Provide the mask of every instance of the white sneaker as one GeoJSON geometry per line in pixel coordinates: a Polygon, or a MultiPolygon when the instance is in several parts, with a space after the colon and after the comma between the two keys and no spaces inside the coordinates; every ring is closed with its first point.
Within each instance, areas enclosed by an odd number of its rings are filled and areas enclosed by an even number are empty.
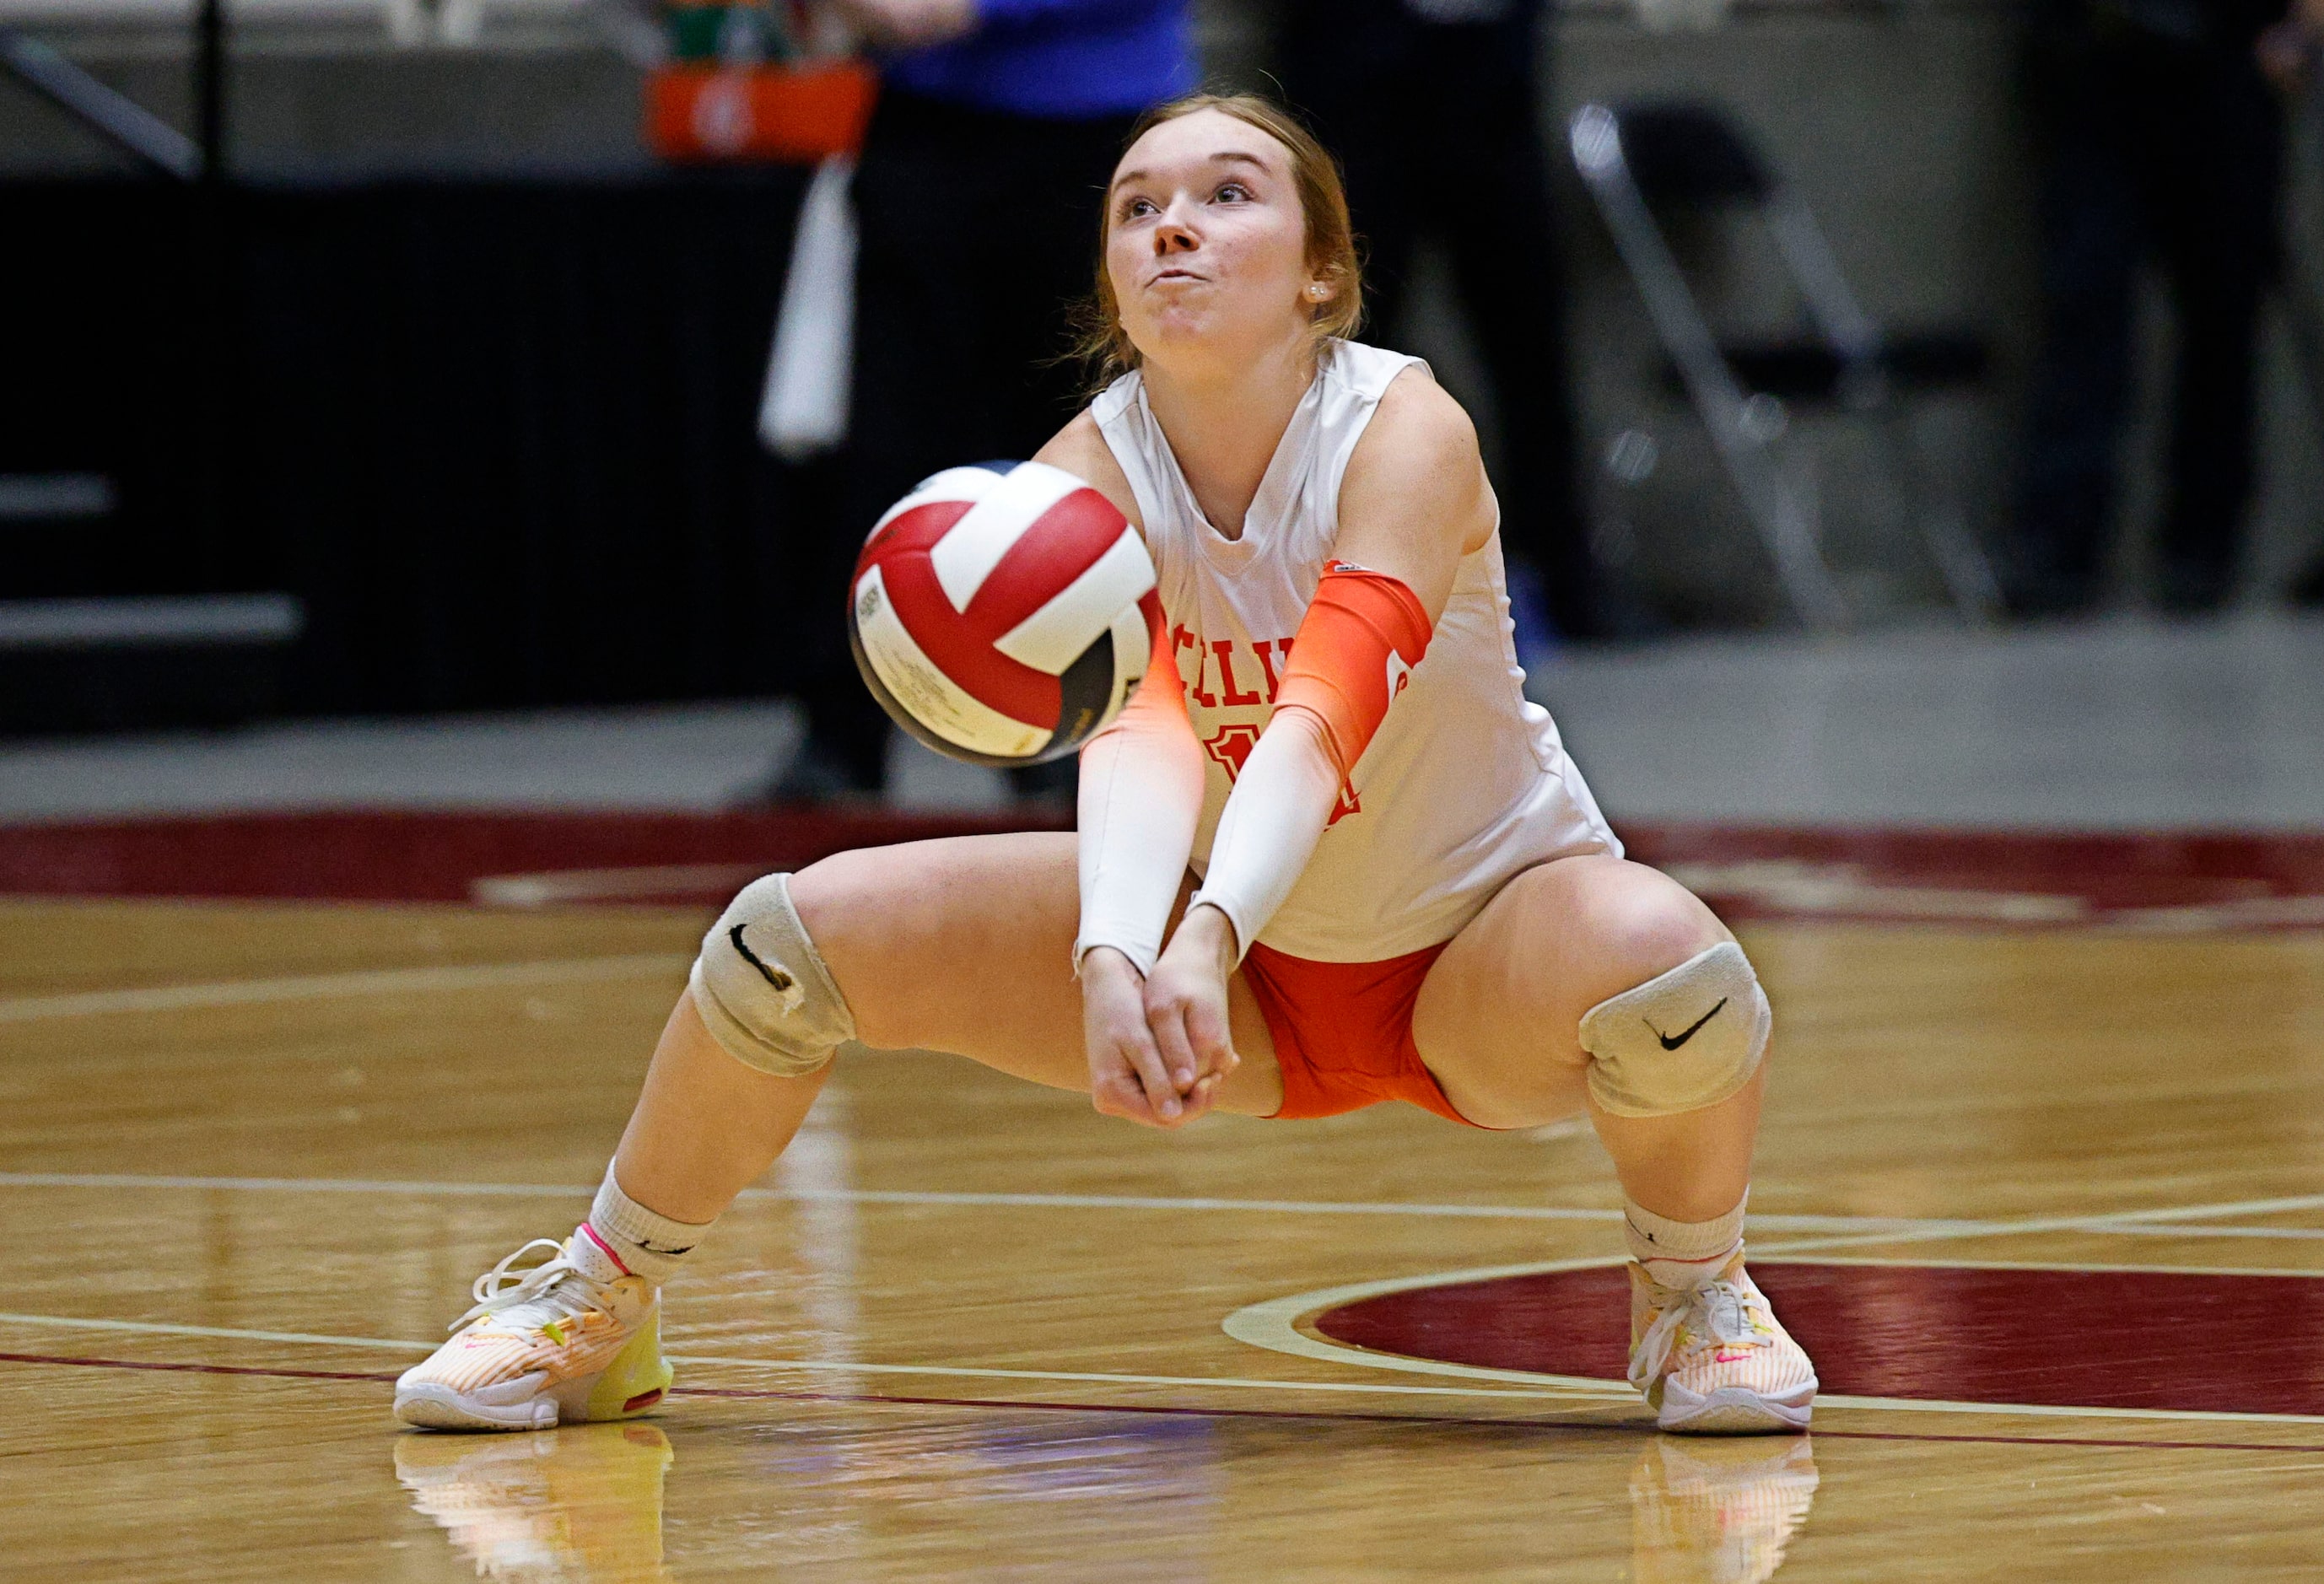
{"type": "Polygon", "coordinates": [[[1751,1281],[1739,1251],[1716,1277],[1692,1291],[1664,1287],[1634,1261],[1629,1267],[1632,1285],[1632,1349],[1628,1377],[1656,1411],[1659,1428],[1680,1432],[1743,1434],[1798,1431],[1808,1427],[1818,1382],[1809,1358],[1776,1320],[1766,1300],[1751,1281]]]}
{"type": "Polygon", "coordinates": [[[659,1292],[646,1278],[628,1274],[583,1226],[563,1243],[536,1239],[503,1258],[474,1284],[475,1306],[453,1324],[457,1334],[397,1382],[393,1411],[407,1423],[435,1429],[537,1430],[571,1423],[631,1418],[659,1403],[672,1378],[659,1346],[659,1292]],[[538,1265],[518,1269],[518,1262],[541,1248],[549,1256],[538,1265]]]}

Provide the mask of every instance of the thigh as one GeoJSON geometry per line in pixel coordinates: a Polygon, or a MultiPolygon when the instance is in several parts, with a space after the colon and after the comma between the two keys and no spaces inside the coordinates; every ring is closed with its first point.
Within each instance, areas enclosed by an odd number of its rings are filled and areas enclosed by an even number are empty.
{"type": "MultiPolygon", "coordinates": [[[[853,1011],[862,1043],[888,1049],[920,1048],[951,1052],[1031,1082],[1086,1093],[1089,1087],[1079,991],[1070,958],[1078,926],[1077,838],[1073,833],[1028,833],[953,838],[857,850],[826,859],[793,877],[792,898],[853,1011]]],[[[1218,1109],[1264,1116],[1280,1102],[1271,1037],[1240,971],[1230,982],[1231,1030],[1242,1065],[1222,1089],[1218,1109]]]]}
{"type": "Polygon", "coordinates": [[[1462,1116],[1485,1127],[1531,1127],[1582,1110],[1588,1056],[1578,1043],[1580,1020],[1597,1003],[1628,990],[1731,936],[1708,907],[1670,878],[1645,866],[1604,855],[1585,855],[1545,862],[1514,878],[1440,955],[1424,985],[1414,1014],[1413,1035],[1421,1057],[1462,1116]]]}

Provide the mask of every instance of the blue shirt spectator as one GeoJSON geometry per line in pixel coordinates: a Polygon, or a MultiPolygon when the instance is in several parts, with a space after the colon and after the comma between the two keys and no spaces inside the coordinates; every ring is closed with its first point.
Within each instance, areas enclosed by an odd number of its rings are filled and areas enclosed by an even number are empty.
{"type": "MultiPolygon", "coordinates": [[[[1089,294],[1105,188],[1139,115],[1195,87],[1188,0],[830,0],[841,16],[881,51],[883,81],[852,185],[860,243],[849,450],[837,474],[830,532],[788,532],[805,607],[800,620],[807,736],[770,795],[806,802],[877,792],[884,782],[890,725],[859,678],[843,620],[856,549],[867,527],[918,480],[969,458],[1031,456],[1083,404],[1079,372],[1058,356],[1071,343],[1068,306],[1089,294]]],[[[1072,760],[1014,774],[1021,795],[1071,801],[1074,768],[1072,760]]]]}
{"type": "Polygon", "coordinates": [[[1192,45],[1189,0],[978,0],[979,25],[973,32],[946,43],[895,56],[883,65],[883,79],[904,91],[967,107],[1045,118],[1084,119],[1135,113],[1193,90],[1198,78],[1192,45]]]}

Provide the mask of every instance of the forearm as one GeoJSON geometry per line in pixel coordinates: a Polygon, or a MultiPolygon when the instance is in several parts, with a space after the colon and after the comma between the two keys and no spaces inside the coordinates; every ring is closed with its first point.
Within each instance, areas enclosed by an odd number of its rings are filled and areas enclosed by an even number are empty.
{"type": "MultiPolygon", "coordinates": [[[[1142,689],[1118,720],[1082,751],[1078,800],[1081,926],[1074,950],[1075,962],[1099,945],[1117,948],[1143,974],[1152,972],[1191,852],[1204,792],[1202,751],[1182,713],[1142,689]]],[[[1176,679],[1153,679],[1157,693],[1176,679]]]]}
{"type": "Polygon", "coordinates": [[[1344,785],[1428,646],[1433,622],[1410,587],[1398,578],[1335,560],[1327,568],[1297,634],[1272,717],[1239,775],[1220,822],[1204,888],[1194,902],[1216,907],[1234,926],[1237,960],[1288,896],[1326,829],[1344,785]]]}
{"type": "Polygon", "coordinates": [[[1221,817],[1204,884],[1189,905],[1215,907],[1234,928],[1234,960],[1238,961],[1291,892],[1328,824],[1342,784],[1322,721],[1307,709],[1295,706],[1277,709],[1243,767],[1221,817]]]}

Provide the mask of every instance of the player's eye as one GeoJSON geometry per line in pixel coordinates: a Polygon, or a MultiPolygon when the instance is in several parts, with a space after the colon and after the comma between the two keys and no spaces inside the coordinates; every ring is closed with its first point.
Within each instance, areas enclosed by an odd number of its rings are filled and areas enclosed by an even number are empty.
{"type": "Polygon", "coordinates": [[[1221,185],[1214,194],[1216,199],[1227,201],[1248,201],[1251,197],[1250,189],[1240,182],[1228,182],[1221,185]]]}
{"type": "Polygon", "coordinates": [[[1138,218],[1158,211],[1150,200],[1141,198],[1132,198],[1124,202],[1120,212],[1121,219],[1138,218]]]}

